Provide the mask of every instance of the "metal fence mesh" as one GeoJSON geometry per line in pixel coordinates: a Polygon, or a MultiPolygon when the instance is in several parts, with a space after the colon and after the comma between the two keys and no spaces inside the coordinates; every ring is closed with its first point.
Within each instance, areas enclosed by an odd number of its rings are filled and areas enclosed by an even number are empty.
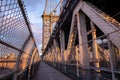
{"type": "MultiPolygon", "coordinates": [[[[32,55],[32,51],[36,46],[35,45],[34,40],[31,41],[33,42],[28,43],[29,40],[34,38],[32,37],[34,36],[31,36],[30,35],[31,35],[30,30],[29,31],[28,26],[25,20],[25,17],[24,17],[20,7],[19,2],[18,0],[0,0],[0,75],[5,73],[6,74],[11,70],[15,70],[17,63],[16,65],[18,54],[23,53],[23,54],[28,53],[32,55]],[[25,47],[25,45],[29,45],[27,44],[32,44],[31,47],[29,46],[25,47]],[[25,48],[24,50],[23,45],[25,48]],[[29,35],[30,36],[30,37],[29,39],[29,35]],[[20,52],[23,51],[25,52],[20,52]],[[30,50],[28,49],[32,49],[30,50]]],[[[24,5],[23,6],[24,8],[24,5]]]]}
{"type": "Polygon", "coordinates": [[[18,4],[17,0],[1,0],[0,3],[0,40],[1,40],[7,43],[17,47],[17,48],[21,48],[21,46],[22,46],[24,42],[27,38],[29,36],[29,32],[28,30],[25,22],[20,9],[18,4]]]}

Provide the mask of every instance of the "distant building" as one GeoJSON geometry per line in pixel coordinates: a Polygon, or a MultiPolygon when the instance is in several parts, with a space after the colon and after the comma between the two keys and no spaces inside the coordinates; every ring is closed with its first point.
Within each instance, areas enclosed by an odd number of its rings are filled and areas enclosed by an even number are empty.
{"type": "Polygon", "coordinates": [[[14,69],[15,67],[16,61],[15,63],[17,55],[13,53],[9,53],[11,54],[5,54],[0,56],[0,68],[5,68],[14,69]]]}

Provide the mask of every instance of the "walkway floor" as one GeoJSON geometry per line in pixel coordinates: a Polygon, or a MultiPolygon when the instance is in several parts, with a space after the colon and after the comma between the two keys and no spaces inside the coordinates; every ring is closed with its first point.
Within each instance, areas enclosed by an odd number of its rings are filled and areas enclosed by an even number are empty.
{"type": "Polygon", "coordinates": [[[70,78],[58,71],[53,68],[45,63],[41,62],[37,70],[38,70],[35,74],[32,80],[74,80],[70,78]]]}

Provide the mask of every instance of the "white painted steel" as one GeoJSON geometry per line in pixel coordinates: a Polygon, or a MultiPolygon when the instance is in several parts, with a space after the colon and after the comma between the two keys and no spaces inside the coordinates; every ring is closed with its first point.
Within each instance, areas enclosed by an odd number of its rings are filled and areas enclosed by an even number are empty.
{"type": "Polygon", "coordinates": [[[110,39],[112,42],[113,43],[119,48],[120,48],[120,44],[118,44],[120,40],[120,38],[119,35],[120,37],[120,32],[115,32],[114,31],[118,30],[119,29],[119,25],[117,25],[117,26],[110,22],[106,19],[105,20],[105,16],[102,15],[104,14],[98,13],[100,12],[95,10],[95,9],[85,2],[83,2],[81,9],[94,23],[98,26],[101,31],[105,34],[110,34],[111,35],[109,35],[110,39]],[[114,32],[115,33],[113,33],[111,32],[114,32]],[[113,34],[111,34],[109,33],[112,33],[113,34]]]}
{"type": "Polygon", "coordinates": [[[96,7],[89,3],[88,2],[80,1],[76,7],[73,12],[75,12],[72,14],[77,14],[77,11],[78,13],[81,9],[91,20],[92,21],[99,27],[99,29],[105,34],[109,34],[110,40],[119,48],[120,48],[120,44],[118,44],[120,40],[120,39],[119,35],[120,37],[120,32],[115,30],[119,30],[120,26],[120,23],[110,17],[99,9],[96,8],[96,7]],[[113,34],[112,32],[114,32],[113,34]],[[110,35],[111,32],[112,34],[111,33],[110,35]]]}

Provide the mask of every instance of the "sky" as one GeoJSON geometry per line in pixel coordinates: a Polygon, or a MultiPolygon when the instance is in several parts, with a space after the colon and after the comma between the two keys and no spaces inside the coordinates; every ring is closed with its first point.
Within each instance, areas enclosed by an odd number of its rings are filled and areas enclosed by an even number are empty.
{"type": "MultiPolygon", "coordinates": [[[[42,16],[45,5],[45,1],[47,0],[23,0],[25,5],[26,5],[26,8],[27,12],[31,25],[33,34],[38,48],[39,52],[41,51],[42,43],[42,17],[40,16],[42,16]]],[[[60,1],[58,0],[50,0],[54,2],[55,1],[57,1],[56,4],[60,1]]],[[[101,40],[97,40],[97,41],[99,44],[102,43],[101,40]]],[[[106,40],[105,41],[106,43],[106,40]]]]}
{"type": "MultiPolygon", "coordinates": [[[[47,0],[23,0],[26,8],[30,23],[31,23],[32,31],[37,45],[39,52],[41,51],[42,43],[42,17],[40,16],[42,16],[45,5],[45,1],[47,0]]],[[[51,3],[55,3],[56,1],[56,4],[60,1],[58,0],[50,0],[54,2],[51,3]]],[[[52,7],[55,6],[55,5],[52,5],[52,7]]]]}
{"type": "Polygon", "coordinates": [[[41,16],[43,12],[45,4],[45,1],[47,0],[24,0],[24,3],[26,8],[30,23],[31,23],[32,31],[37,45],[39,52],[41,51],[42,43],[42,20],[41,16]]]}

